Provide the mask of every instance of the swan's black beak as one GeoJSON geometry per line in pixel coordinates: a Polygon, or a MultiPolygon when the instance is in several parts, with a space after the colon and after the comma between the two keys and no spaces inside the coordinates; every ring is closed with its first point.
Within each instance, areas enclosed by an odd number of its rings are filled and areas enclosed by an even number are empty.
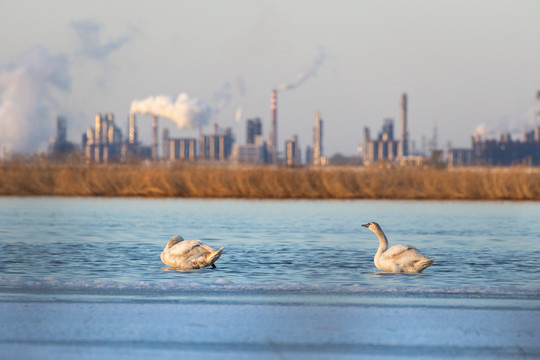
{"type": "Polygon", "coordinates": [[[368,224],[364,224],[361,226],[368,228],[370,224],[369,223],[368,224]]]}

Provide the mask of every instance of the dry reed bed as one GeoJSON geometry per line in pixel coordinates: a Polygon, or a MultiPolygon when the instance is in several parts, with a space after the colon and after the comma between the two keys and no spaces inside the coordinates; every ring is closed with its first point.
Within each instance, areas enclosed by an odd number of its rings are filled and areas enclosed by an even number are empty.
{"type": "Polygon", "coordinates": [[[119,165],[97,166],[52,164],[48,163],[2,163],[0,167],[0,195],[33,196],[87,196],[237,198],[314,199],[389,199],[486,200],[540,200],[540,171],[520,168],[502,169],[462,169],[452,170],[405,168],[395,168],[391,169],[348,167],[310,168],[291,168],[264,166],[258,167],[242,167],[175,165],[171,166],[157,165],[119,165]]]}

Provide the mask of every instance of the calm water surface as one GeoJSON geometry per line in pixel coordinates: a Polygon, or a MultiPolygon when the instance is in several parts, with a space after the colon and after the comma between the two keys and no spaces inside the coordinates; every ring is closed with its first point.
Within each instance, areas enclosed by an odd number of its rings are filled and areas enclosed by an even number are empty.
{"type": "Polygon", "coordinates": [[[76,300],[85,299],[186,300],[201,301],[247,299],[263,301],[296,297],[297,301],[316,300],[352,302],[362,299],[385,298],[394,302],[407,302],[409,297],[421,298],[425,302],[434,298],[450,303],[456,299],[484,306],[494,299],[518,300],[538,308],[540,297],[540,203],[483,202],[325,201],[267,201],[163,199],[0,198],[0,299],[26,299],[76,300]],[[391,244],[412,244],[427,256],[435,258],[435,263],[421,274],[384,274],[375,269],[373,258],[378,246],[376,235],[360,225],[371,221],[379,222],[391,244]],[[201,239],[215,248],[226,247],[215,270],[183,271],[169,269],[160,260],[160,253],[169,239],[176,233],[190,239],[201,239]]]}

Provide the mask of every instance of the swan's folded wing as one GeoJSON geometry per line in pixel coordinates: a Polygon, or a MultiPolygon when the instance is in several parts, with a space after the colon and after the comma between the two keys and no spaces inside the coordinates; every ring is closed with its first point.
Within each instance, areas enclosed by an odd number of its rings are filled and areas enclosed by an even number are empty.
{"type": "Polygon", "coordinates": [[[202,251],[204,252],[203,248],[200,247],[204,244],[198,240],[189,240],[187,241],[183,241],[177,244],[169,249],[169,254],[173,256],[180,256],[189,257],[199,253],[202,251]]]}
{"type": "Polygon", "coordinates": [[[413,258],[410,260],[416,260],[418,259],[418,255],[416,250],[413,246],[405,245],[396,245],[391,247],[384,252],[384,257],[394,259],[400,259],[405,257],[409,257],[413,258]]]}

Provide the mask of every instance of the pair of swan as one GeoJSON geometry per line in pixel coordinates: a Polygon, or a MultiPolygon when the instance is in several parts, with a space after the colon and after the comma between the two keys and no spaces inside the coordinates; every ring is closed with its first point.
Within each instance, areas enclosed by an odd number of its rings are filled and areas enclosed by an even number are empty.
{"type": "MultiPolygon", "coordinates": [[[[375,266],[379,269],[388,272],[396,272],[419,273],[432,264],[434,260],[424,257],[416,248],[406,245],[396,245],[388,248],[388,241],[384,233],[378,224],[374,222],[362,225],[375,233],[379,239],[379,247],[374,259],[375,266]]],[[[198,240],[185,240],[181,237],[177,235],[170,239],[161,255],[161,259],[166,265],[177,268],[190,269],[197,269],[209,266],[215,268],[214,262],[218,260],[222,252],[223,248],[216,250],[198,240]]]]}

